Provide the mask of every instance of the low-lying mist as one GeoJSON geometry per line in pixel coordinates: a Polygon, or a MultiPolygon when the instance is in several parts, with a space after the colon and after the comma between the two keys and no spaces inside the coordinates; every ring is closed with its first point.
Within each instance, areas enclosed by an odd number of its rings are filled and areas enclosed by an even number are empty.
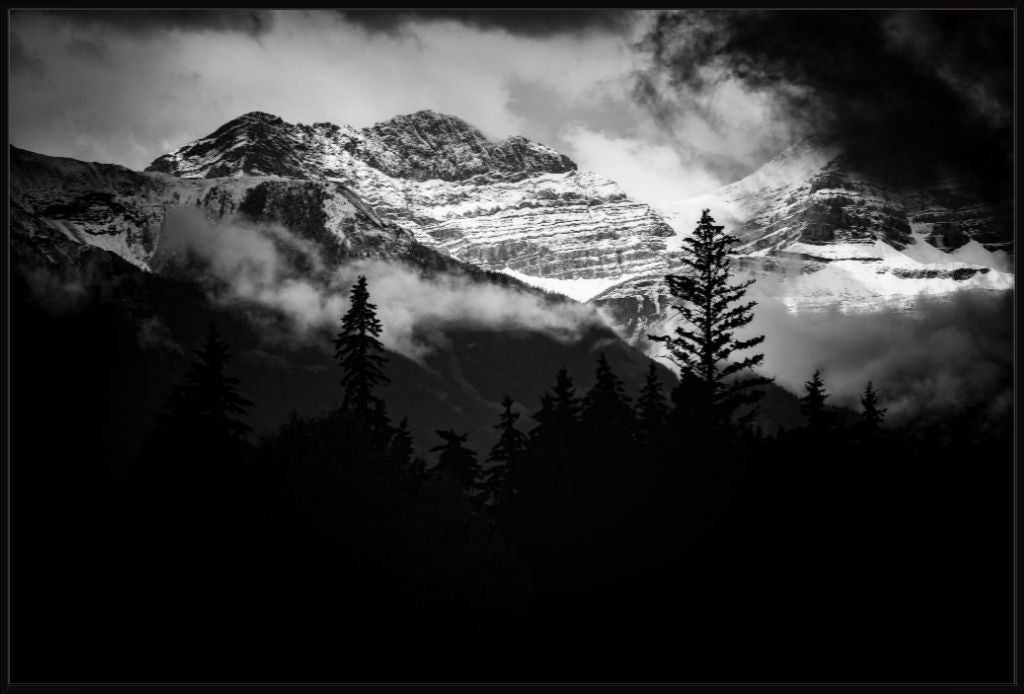
{"type": "MultiPolygon", "coordinates": [[[[966,415],[981,426],[1006,426],[1013,409],[1013,292],[964,291],[944,297],[919,299],[913,312],[887,306],[868,312],[842,312],[838,306],[829,310],[793,312],[771,293],[772,286],[758,281],[748,292],[748,298],[757,301],[752,322],[738,333],[738,339],[764,334],[765,340],[756,350],[766,355],[760,372],[775,379],[776,384],[799,396],[805,395],[804,385],[819,368],[830,396],[829,404],[860,411],[859,398],[869,380],[881,395],[889,423],[931,425],[966,415]]],[[[670,334],[680,319],[674,315],[653,329],[659,334],[670,334]]],[[[668,364],[662,344],[644,343],[646,352],[668,364]]],[[[738,358],[756,351],[737,353],[738,358]]]]}
{"type": "Polygon", "coordinates": [[[794,314],[774,298],[759,296],[751,332],[766,335],[764,372],[775,377],[778,384],[802,396],[803,384],[820,368],[833,404],[860,410],[859,397],[870,380],[879,391],[892,423],[928,422],[965,414],[977,415],[978,421],[1005,422],[1011,413],[1013,393],[1013,293],[963,292],[938,299],[921,298],[914,312],[886,308],[868,313],[819,312],[794,314]]]}
{"type": "Polygon", "coordinates": [[[416,268],[397,260],[355,259],[339,267],[328,267],[315,243],[301,238],[278,225],[255,225],[235,218],[213,223],[197,210],[181,208],[170,211],[161,237],[160,253],[166,258],[200,257],[216,282],[207,284],[213,298],[222,303],[252,303],[281,312],[289,321],[286,338],[307,341],[327,329],[336,329],[348,305],[348,292],[360,274],[367,277],[373,305],[383,325],[381,339],[385,347],[417,361],[447,342],[446,328],[458,327],[541,332],[559,341],[572,341],[601,320],[594,308],[578,304],[549,301],[535,293],[473,281],[468,277],[446,274],[429,277],[416,268]]]}

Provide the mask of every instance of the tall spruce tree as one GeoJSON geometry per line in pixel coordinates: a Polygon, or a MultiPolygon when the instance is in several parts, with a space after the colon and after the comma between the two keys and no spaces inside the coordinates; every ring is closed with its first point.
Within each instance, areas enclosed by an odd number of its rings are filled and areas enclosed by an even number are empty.
{"type": "Polygon", "coordinates": [[[552,442],[561,440],[573,433],[579,423],[580,399],[576,394],[575,386],[566,368],[562,366],[557,373],[555,384],[551,391],[541,396],[541,409],[532,416],[539,423],[531,433],[531,437],[536,441],[552,442]]]}
{"type": "Polygon", "coordinates": [[[860,422],[862,432],[868,437],[872,437],[876,435],[880,429],[887,409],[878,407],[879,401],[878,395],[873,388],[873,384],[869,380],[860,399],[862,409],[860,422]]]}
{"type": "Polygon", "coordinates": [[[240,441],[251,431],[250,427],[240,420],[253,404],[240,394],[238,388],[240,379],[225,375],[224,369],[231,356],[228,345],[221,339],[217,325],[211,322],[202,344],[196,351],[194,360],[184,375],[184,383],[173,391],[164,413],[160,418],[162,422],[175,429],[180,429],[188,435],[211,439],[240,441]]]}
{"type": "Polygon", "coordinates": [[[805,394],[801,399],[801,409],[807,419],[808,428],[815,433],[823,433],[830,428],[833,422],[832,413],[826,410],[825,402],[831,395],[826,392],[820,369],[815,371],[810,381],[805,382],[805,394]]]}
{"type": "Polygon", "coordinates": [[[393,430],[391,442],[391,447],[396,459],[402,466],[407,467],[411,465],[415,454],[411,432],[408,425],[408,418],[404,417],[401,421],[398,427],[393,430]]]}
{"type": "Polygon", "coordinates": [[[541,402],[540,409],[531,416],[537,423],[535,427],[531,430],[529,435],[531,440],[535,442],[541,442],[546,438],[549,426],[554,421],[554,397],[549,393],[543,393],[540,397],[541,402]]]}
{"type": "Polygon", "coordinates": [[[350,292],[350,308],[343,317],[341,329],[335,339],[336,355],[343,372],[341,381],[344,391],[343,407],[361,417],[366,418],[381,410],[382,402],[372,394],[374,389],[389,382],[383,371],[386,361],[383,347],[378,338],[382,331],[382,326],[376,315],[376,306],[369,301],[370,297],[365,276],[360,276],[350,292]]]}
{"type": "Polygon", "coordinates": [[[503,411],[495,428],[500,432],[498,441],[491,450],[486,460],[494,465],[488,470],[486,484],[490,501],[496,505],[506,505],[516,493],[516,469],[520,460],[527,447],[528,437],[515,426],[521,414],[511,408],[515,402],[506,394],[502,400],[503,411]]]}
{"type": "Polygon", "coordinates": [[[226,375],[225,370],[231,356],[227,343],[222,340],[216,325],[211,324],[180,384],[172,392],[162,411],[156,415],[156,428],[146,440],[143,456],[145,462],[133,472],[134,480],[146,490],[155,506],[191,504],[206,510],[193,516],[189,522],[201,525],[210,519],[203,514],[217,507],[219,496],[238,472],[249,445],[246,439],[251,430],[242,419],[253,404],[239,393],[239,379],[226,375]]]}
{"type": "Polygon", "coordinates": [[[476,453],[463,445],[468,440],[468,434],[458,435],[452,430],[439,430],[435,432],[444,441],[430,450],[438,453],[438,472],[453,474],[467,494],[472,495],[481,488],[481,481],[482,471],[478,462],[476,453]]]}
{"type": "Polygon", "coordinates": [[[622,382],[615,374],[608,363],[603,351],[599,356],[598,363],[595,373],[595,383],[585,396],[582,405],[582,420],[592,434],[603,440],[613,439],[620,441],[631,436],[634,422],[630,400],[625,394],[622,382]]]}
{"type": "Polygon", "coordinates": [[[651,360],[644,384],[639,393],[636,404],[636,418],[639,438],[642,443],[653,444],[664,426],[668,415],[668,406],[659,380],[657,376],[657,365],[651,360]]]}
{"type": "Polygon", "coordinates": [[[671,293],[679,302],[673,305],[683,319],[672,335],[648,336],[653,340],[666,345],[692,398],[696,399],[692,411],[704,421],[694,422],[696,431],[715,432],[747,425],[757,413],[753,408],[765,392],[756,388],[769,384],[772,379],[751,373],[763,362],[764,355],[759,353],[732,360],[734,353],[746,351],[760,345],[765,339],[763,335],[740,340],[736,338],[736,331],[751,323],[755,301],[741,302],[754,280],[731,284],[731,259],[728,252],[737,238],[724,232],[724,227],[715,224],[708,210],[704,210],[695,232],[682,241],[684,273],[665,276],[671,293]],[[735,417],[740,408],[749,408],[743,415],[735,417]]]}
{"type": "Polygon", "coordinates": [[[567,428],[571,428],[579,422],[580,404],[580,399],[576,394],[575,385],[566,368],[562,366],[557,373],[555,385],[552,390],[553,400],[553,416],[558,424],[567,428]]]}

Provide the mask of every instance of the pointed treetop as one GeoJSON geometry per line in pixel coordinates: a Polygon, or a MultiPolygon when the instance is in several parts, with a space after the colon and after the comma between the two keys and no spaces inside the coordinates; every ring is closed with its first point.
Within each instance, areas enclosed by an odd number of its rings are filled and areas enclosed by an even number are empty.
{"type": "Polygon", "coordinates": [[[482,470],[477,462],[476,453],[462,445],[468,440],[468,434],[459,435],[453,430],[437,430],[436,434],[444,441],[431,449],[432,452],[438,452],[438,469],[442,472],[451,472],[458,478],[463,488],[467,493],[471,493],[481,486],[481,476],[482,470]]]}
{"type": "Polygon", "coordinates": [[[665,276],[670,292],[679,302],[672,305],[683,319],[672,335],[649,335],[650,339],[668,346],[671,360],[678,366],[692,412],[701,421],[696,424],[696,431],[723,432],[746,425],[756,415],[756,404],[765,392],[756,388],[769,384],[772,380],[756,373],[765,356],[759,352],[736,360],[734,354],[755,348],[765,340],[764,336],[738,337],[737,332],[751,323],[756,302],[743,300],[753,280],[732,283],[730,250],[737,239],[715,224],[709,210],[705,208],[693,234],[683,238],[681,256],[682,272],[665,276]]]}
{"type": "Polygon", "coordinates": [[[879,401],[879,397],[877,393],[873,388],[873,384],[869,380],[860,399],[863,409],[861,413],[861,420],[863,425],[870,431],[874,431],[880,428],[885,416],[887,409],[878,407],[879,401]]]}
{"type": "Polygon", "coordinates": [[[801,399],[801,410],[808,419],[808,424],[811,429],[824,429],[832,424],[832,416],[825,408],[825,402],[830,396],[821,377],[821,369],[816,369],[811,379],[805,383],[805,394],[801,399]]]}
{"type": "Polygon", "coordinates": [[[334,341],[336,349],[335,355],[343,372],[341,383],[345,391],[343,407],[351,410],[359,416],[366,417],[378,412],[384,415],[383,402],[373,395],[373,390],[389,382],[383,371],[386,362],[383,345],[378,339],[382,331],[382,326],[376,315],[376,305],[370,303],[366,276],[360,276],[352,288],[350,295],[350,307],[342,318],[342,326],[334,341]]]}

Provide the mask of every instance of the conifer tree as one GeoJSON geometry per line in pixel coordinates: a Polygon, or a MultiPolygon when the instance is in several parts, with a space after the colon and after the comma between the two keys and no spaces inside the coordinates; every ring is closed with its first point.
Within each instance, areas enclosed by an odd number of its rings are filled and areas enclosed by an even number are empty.
{"type": "Polygon", "coordinates": [[[553,400],[553,417],[557,424],[568,429],[578,423],[580,410],[580,399],[576,394],[576,390],[572,379],[569,375],[566,368],[562,367],[556,374],[556,383],[552,390],[553,400]]]}
{"type": "Polygon", "coordinates": [[[538,423],[530,432],[530,437],[533,442],[541,441],[545,438],[551,424],[554,419],[554,397],[549,393],[544,393],[540,396],[541,404],[540,409],[531,416],[538,423]]]}
{"type": "Polygon", "coordinates": [[[591,432],[602,438],[612,438],[621,439],[629,436],[633,428],[633,416],[629,398],[625,395],[622,382],[613,372],[603,352],[599,356],[598,364],[595,373],[595,383],[585,396],[582,405],[582,418],[591,432]]]}
{"type": "Polygon", "coordinates": [[[819,368],[814,372],[812,379],[804,384],[806,393],[801,399],[801,409],[807,419],[809,429],[814,432],[821,433],[828,429],[832,423],[832,414],[825,409],[825,402],[831,394],[826,392],[819,368]]]}
{"type": "Polygon", "coordinates": [[[756,388],[770,383],[771,379],[750,373],[763,362],[764,354],[753,354],[734,361],[733,354],[755,348],[765,340],[763,335],[740,340],[736,338],[736,331],[752,322],[754,301],[741,303],[753,280],[730,284],[731,268],[730,248],[737,238],[724,232],[724,227],[715,224],[708,210],[704,210],[694,233],[682,240],[684,274],[672,274],[665,276],[670,292],[678,301],[674,306],[684,320],[671,335],[648,337],[666,345],[674,362],[679,366],[681,379],[689,384],[695,399],[694,412],[704,420],[698,423],[699,429],[711,431],[746,425],[756,414],[752,409],[734,421],[735,414],[743,407],[755,405],[765,392],[756,388]]]}
{"type": "Polygon", "coordinates": [[[444,442],[431,449],[432,452],[438,452],[438,471],[452,473],[459,481],[462,487],[467,494],[471,495],[481,487],[481,469],[477,461],[476,453],[463,445],[468,440],[468,434],[458,435],[452,430],[437,430],[437,434],[444,442]]]}
{"type": "Polygon", "coordinates": [[[495,428],[500,432],[499,439],[488,455],[487,461],[494,464],[487,473],[487,484],[490,500],[497,505],[507,504],[516,492],[516,467],[527,446],[527,436],[514,425],[521,415],[512,409],[514,402],[507,394],[502,400],[503,411],[495,428]]]}
{"type": "Polygon", "coordinates": [[[192,515],[188,522],[193,531],[211,519],[206,513],[214,511],[229,482],[240,470],[234,466],[241,462],[249,446],[246,438],[251,429],[241,420],[253,404],[239,393],[239,379],[224,374],[231,355],[215,324],[211,324],[180,385],[173,390],[162,412],[156,414],[157,426],[146,442],[143,456],[146,462],[136,471],[136,481],[146,489],[155,506],[180,504],[193,505],[203,510],[192,515]]]}
{"type": "Polygon", "coordinates": [[[245,416],[252,404],[239,393],[238,387],[240,379],[225,375],[224,369],[231,356],[228,346],[221,338],[216,324],[211,322],[203,342],[195,354],[195,359],[184,376],[184,383],[173,391],[165,412],[160,418],[164,423],[189,435],[198,435],[208,438],[240,441],[252,430],[238,418],[245,416]]]}
{"type": "Polygon", "coordinates": [[[541,409],[532,416],[539,423],[531,433],[531,437],[536,441],[558,440],[573,432],[579,422],[580,398],[576,395],[575,386],[565,367],[561,367],[556,375],[556,382],[551,391],[541,396],[541,409]]]}
{"type": "Polygon", "coordinates": [[[861,428],[869,437],[875,435],[880,430],[887,409],[878,407],[879,400],[878,395],[874,390],[872,382],[869,381],[860,399],[862,405],[861,420],[861,428]]]}
{"type": "Polygon", "coordinates": [[[408,424],[408,417],[402,419],[398,427],[393,431],[392,442],[392,448],[397,459],[403,466],[407,466],[411,465],[414,455],[414,450],[412,436],[408,424]]]}
{"type": "Polygon", "coordinates": [[[343,372],[341,383],[345,390],[343,407],[364,418],[378,411],[381,401],[373,395],[373,389],[389,382],[383,371],[386,360],[383,347],[378,339],[383,328],[376,316],[376,306],[370,303],[366,277],[361,275],[351,291],[349,309],[343,317],[341,329],[335,339],[336,355],[343,372]]]}
{"type": "Polygon", "coordinates": [[[651,360],[645,382],[638,396],[636,406],[636,416],[638,427],[638,436],[642,442],[651,443],[666,422],[668,411],[668,406],[657,376],[657,365],[651,360]]]}

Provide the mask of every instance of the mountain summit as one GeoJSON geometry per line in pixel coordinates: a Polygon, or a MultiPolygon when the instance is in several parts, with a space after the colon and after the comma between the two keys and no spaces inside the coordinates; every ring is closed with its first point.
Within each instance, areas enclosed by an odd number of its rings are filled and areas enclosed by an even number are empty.
{"type": "Polygon", "coordinates": [[[295,126],[267,113],[253,112],[229,122],[210,135],[157,159],[147,170],[189,179],[265,176],[335,182],[346,186],[372,207],[378,215],[409,230],[417,240],[455,258],[489,270],[505,272],[530,282],[583,299],[604,287],[640,273],[664,271],[666,240],[674,231],[648,205],[631,199],[612,181],[590,172],[580,171],[570,157],[519,135],[494,143],[478,129],[458,117],[426,110],[395,117],[362,130],[325,123],[295,126]]]}
{"type": "Polygon", "coordinates": [[[324,123],[308,125],[286,123],[279,117],[258,111],[245,114],[229,122],[209,135],[155,160],[147,170],[189,178],[214,178],[243,175],[277,175],[283,177],[317,179],[339,175],[339,158],[348,155],[386,175],[417,180],[459,181],[482,175],[500,178],[545,173],[563,173],[576,170],[576,164],[567,157],[543,145],[518,136],[497,143],[489,140],[476,128],[455,116],[424,110],[412,114],[401,115],[361,130],[324,123]]]}

